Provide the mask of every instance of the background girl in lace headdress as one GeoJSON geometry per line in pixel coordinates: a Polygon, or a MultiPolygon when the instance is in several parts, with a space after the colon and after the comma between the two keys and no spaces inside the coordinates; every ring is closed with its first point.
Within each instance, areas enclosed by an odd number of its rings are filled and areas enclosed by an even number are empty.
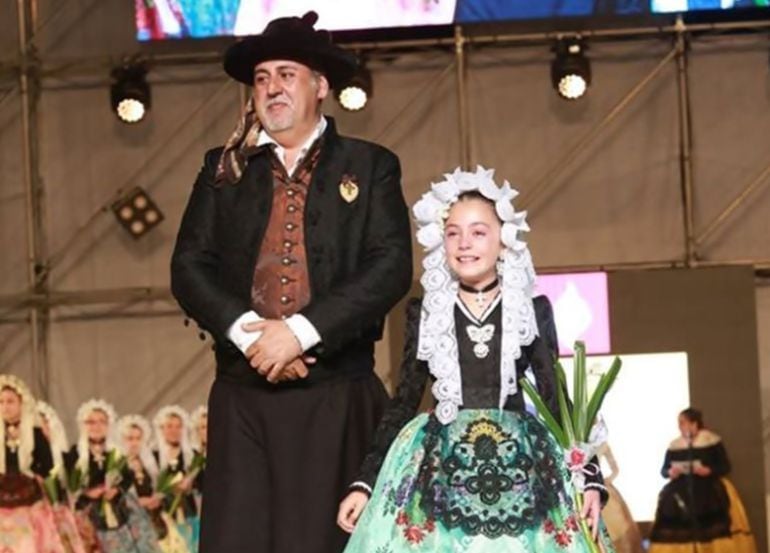
{"type": "Polygon", "coordinates": [[[43,498],[41,483],[53,467],[53,460],[49,444],[41,429],[35,426],[35,401],[25,383],[13,375],[0,374],[0,480],[0,551],[11,551],[15,553],[66,553],[58,535],[52,511],[48,502],[43,498]]]}
{"type": "Polygon", "coordinates": [[[167,495],[164,501],[164,509],[168,511],[188,545],[190,552],[198,551],[199,527],[199,514],[194,494],[195,479],[197,475],[199,466],[189,440],[189,416],[183,408],[173,405],[161,408],[153,419],[157,449],[155,455],[160,469],[161,479],[166,480],[169,475],[175,477],[172,494],[167,495]]]}
{"type": "MultiPolygon", "coordinates": [[[[199,457],[199,462],[205,463],[207,442],[208,416],[208,409],[206,405],[201,405],[192,411],[190,418],[190,442],[194,456],[199,457]]],[[[201,499],[205,469],[205,465],[198,473],[194,481],[194,488],[196,501],[199,513],[201,506],[201,499]]]]}
{"type": "Polygon", "coordinates": [[[93,399],[80,406],[77,413],[79,432],[78,442],[70,451],[66,458],[71,487],[77,489],[76,510],[86,515],[96,529],[99,550],[105,553],[160,553],[155,533],[147,516],[130,490],[133,483],[133,475],[114,440],[114,434],[117,417],[113,406],[101,399],[93,399]]]}
{"type": "Polygon", "coordinates": [[[727,478],[730,468],[729,460],[721,438],[715,433],[705,428],[702,413],[693,407],[680,412],[678,420],[681,435],[672,441],[667,451],[661,472],[664,477],[670,479],[659,494],[656,516],[651,533],[650,553],[690,553],[697,542],[697,550],[709,553],[756,553],[756,546],[743,505],[733,485],[727,478]]]}
{"type": "Polygon", "coordinates": [[[350,493],[340,505],[338,522],[343,529],[353,532],[345,553],[447,551],[500,552],[587,552],[596,547],[580,534],[577,516],[585,516],[607,552],[613,549],[598,517],[605,492],[597,465],[591,463],[582,468],[585,509],[577,514],[571,498],[571,478],[561,449],[540,421],[525,411],[523,395],[517,383],[531,365],[539,393],[557,414],[553,357],[546,340],[539,337],[538,322],[553,316],[547,299],[533,303],[534,271],[526,244],[521,239],[521,232],[528,230],[524,214],[514,211],[512,201],[516,194],[506,182],[501,189],[494,182],[491,172],[480,168],[474,173],[456,171],[437,184],[414,206],[418,240],[426,249],[421,282],[425,291],[423,301],[411,300],[407,309],[406,341],[398,390],[381,423],[374,444],[350,493]],[[428,414],[415,415],[430,375],[436,408],[428,414]]]}
{"type": "Polygon", "coordinates": [[[58,414],[51,405],[38,399],[35,406],[35,410],[39,425],[51,448],[54,467],[46,479],[45,485],[48,491],[58,532],[65,547],[66,553],[83,553],[87,551],[81,538],[77,523],[72,510],[67,489],[67,478],[64,462],[64,456],[69,449],[69,444],[64,426],[58,414]]]}
{"type": "Polygon", "coordinates": [[[131,490],[138,498],[139,504],[147,511],[157,535],[160,548],[164,553],[189,553],[186,542],[177,531],[176,526],[171,519],[163,510],[162,505],[164,496],[156,490],[156,485],[159,471],[157,462],[152,452],[152,440],[153,436],[149,422],[143,417],[139,415],[127,415],[120,418],[118,422],[118,437],[119,445],[126,458],[128,467],[133,475],[133,486],[131,490]]]}
{"type": "Polygon", "coordinates": [[[643,553],[642,540],[638,525],[632,516],[630,510],[621,494],[613,484],[619,473],[619,468],[609,443],[605,442],[598,451],[598,456],[605,461],[611,473],[604,473],[605,483],[608,494],[608,500],[603,511],[602,516],[617,553],[643,553]]]}

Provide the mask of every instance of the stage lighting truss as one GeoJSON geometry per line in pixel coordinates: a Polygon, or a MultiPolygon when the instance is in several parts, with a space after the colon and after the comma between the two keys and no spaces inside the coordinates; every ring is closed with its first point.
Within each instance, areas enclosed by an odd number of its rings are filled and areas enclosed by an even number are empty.
{"type": "Polygon", "coordinates": [[[143,63],[127,63],[119,67],[114,68],[111,73],[112,84],[110,93],[112,109],[121,121],[128,124],[137,123],[144,118],[151,105],[151,98],[150,87],[146,79],[147,69],[143,63]]]}
{"type": "Polygon", "coordinates": [[[338,101],[342,108],[348,111],[360,111],[366,106],[373,93],[373,82],[371,73],[366,67],[363,62],[356,73],[348,81],[338,88],[336,95],[338,101]]]}
{"type": "Polygon", "coordinates": [[[585,55],[586,46],[583,40],[579,38],[562,39],[558,41],[554,48],[556,56],[551,65],[551,77],[554,88],[561,97],[568,100],[575,100],[584,96],[591,83],[591,73],[590,62],[585,55]]]}
{"type": "Polygon", "coordinates": [[[164,216],[155,203],[143,189],[139,187],[135,187],[112,205],[112,210],[118,221],[129,233],[133,238],[137,239],[143,236],[163,220],[164,216]]]}

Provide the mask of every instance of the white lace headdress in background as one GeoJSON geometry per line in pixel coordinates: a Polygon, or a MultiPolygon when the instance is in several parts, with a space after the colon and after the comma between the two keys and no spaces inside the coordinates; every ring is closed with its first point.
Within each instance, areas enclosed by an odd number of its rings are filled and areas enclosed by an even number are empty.
{"type": "Polygon", "coordinates": [[[79,437],[77,445],[78,459],[77,464],[83,473],[87,475],[89,468],[88,459],[90,450],[88,433],[86,425],[86,420],[92,412],[97,411],[104,413],[107,419],[107,428],[104,451],[105,454],[115,448],[115,441],[114,437],[115,427],[117,420],[117,415],[113,405],[102,399],[95,398],[85,402],[78,408],[77,415],[77,419],[79,430],[79,437]]]}
{"type": "MultiPolygon", "coordinates": [[[[27,475],[32,475],[32,469],[34,442],[35,408],[35,400],[29,388],[20,378],[10,374],[0,374],[0,390],[8,388],[14,391],[21,399],[21,411],[19,425],[19,444],[17,452],[19,471],[27,475]]],[[[5,474],[7,469],[6,462],[6,449],[5,422],[0,418],[0,474],[5,474]]]]}
{"type": "Polygon", "coordinates": [[[190,443],[194,451],[197,451],[205,454],[199,433],[199,429],[202,419],[207,418],[208,414],[208,410],[206,405],[200,405],[193,410],[190,416],[190,422],[189,435],[190,443]]]}
{"type": "Polygon", "coordinates": [[[188,467],[193,458],[193,453],[189,438],[190,421],[187,411],[178,405],[168,405],[160,409],[154,417],[153,422],[156,438],[156,443],[159,455],[159,467],[161,471],[167,468],[170,462],[170,447],[163,435],[163,426],[169,417],[174,416],[180,419],[182,423],[181,440],[179,445],[185,466],[188,467]]]}
{"type": "Polygon", "coordinates": [[[454,308],[458,292],[458,279],[449,269],[444,243],[444,224],[451,207],[463,193],[477,192],[494,203],[497,215],[502,222],[501,237],[503,248],[498,266],[502,297],[502,326],[500,380],[501,386],[499,407],[503,408],[509,396],[517,393],[516,361],[521,355],[521,346],[531,344],[538,334],[532,298],[535,281],[535,273],[527,244],[520,239],[520,234],[529,230],[526,220],[526,212],[516,212],[512,201],[518,194],[506,180],[500,188],[494,181],[494,171],[479,166],[475,172],[464,172],[458,168],[451,174],[444,174],[445,180],[431,185],[431,189],[412,207],[417,226],[417,240],[425,249],[421,281],[424,291],[419,331],[418,359],[427,361],[431,373],[436,379],[431,391],[438,402],[435,412],[438,419],[444,425],[454,420],[462,403],[462,385],[454,313],[454,308]]]}
{"type": "Polygon", "coordinates": [[[125,443],[126,436],[132,427],[139,429],[142,434],[141,446],[139,454],[143,467],[150,475],[153,480],[157,478],[159,470],[157,461],[152,453],[154,437],[150,423],[145,417],[137,414],[130,414],[124,416],[119,419],[117,424],[119,445],[124,455],[128,456],[128,449],[125,443]]]}
{"type": "Polygon", "coordinates": [[[54,463],[54,467],[63,467],[63,456],[69,449],[69,443],[65,429],[59,416],[55,409],[45,401],[37,400],[35,407],[41,428],[43,424],[43,418],[48,428],[50,436],[50,446],[54,463]]]}

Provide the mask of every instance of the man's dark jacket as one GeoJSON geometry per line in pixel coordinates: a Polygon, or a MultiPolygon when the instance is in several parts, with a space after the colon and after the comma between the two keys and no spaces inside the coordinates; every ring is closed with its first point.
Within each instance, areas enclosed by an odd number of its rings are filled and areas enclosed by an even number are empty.
{"type": "MultiPolygon", "coordinates": [[[[329,125],[321,138],[321,151],[308,192],[304,220],[304,228],[311,293],[311,303],[299,311],[318,331],[323,341],[310,352],[319,358],[308,379],[298,385],[308,385],[323,380],[369,374],[373,368],[373,343],[381,337],[384,316],[409,289],[412,279],[411,236],[407,209],[401,189],[399,159],[387,149],[365,141],[337,135],[333,120],[327,117],[329,125]],[[358,187],[358,196],[351,202],[346,201],[339,186],[347,180],[358,187]]],[[[239,183],[215,183],[215,174],[222,147],[208,151],[183,217],[171,264],[171,290],[185,312],[216,339],[217,377],[246,384],[267,385],[227,337],[228,328],[243,313],[251,310],[250,292],[257,257],[270,215],[273,186],[269,146],[264,147],[251,157],[239,183]]]]}

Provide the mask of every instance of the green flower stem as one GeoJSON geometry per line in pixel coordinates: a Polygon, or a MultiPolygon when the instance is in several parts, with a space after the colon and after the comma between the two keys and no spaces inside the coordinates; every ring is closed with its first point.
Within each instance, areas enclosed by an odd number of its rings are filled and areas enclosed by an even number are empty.
{"type": "Polygon", "coordinates": [[[576,514],[579,526],[584,539],[588,546],[591,553],[602,553],[598,545],[593,538],[592,531],[585,519],[581,516],[583,508],[583,495],[580,491],[576,490],[574,492],[573,499],[576,506],[576,514]]]}

